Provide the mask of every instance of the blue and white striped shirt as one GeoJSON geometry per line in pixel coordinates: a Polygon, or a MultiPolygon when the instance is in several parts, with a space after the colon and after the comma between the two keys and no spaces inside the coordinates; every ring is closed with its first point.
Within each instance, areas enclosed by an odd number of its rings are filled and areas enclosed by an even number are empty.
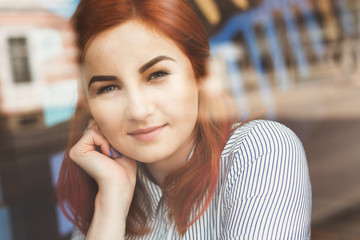
{"type": "MultiPolygon", "coordinates": [[[[301,143],[295,134],[288,128],[276,122],[260,120],[256,120],[248,123],[235,130],[225,146],[221,156],[221,166],[219,179],[216,191],[211,204],[205,212],[193,225],[189,227],[184,236],[180,237],[173,222],[169,221],[165,203],[161,199],[162,195],[161,188],[140,172],[140,179],[151,197],[151,203],[153,211],[149,220],[151,231],[148,235],[139,237],[127,237],[126,239],[156,240],[165,239],[204,240],[219,239],[224,240],[237,239],[310,239],[311,229],[311,187],[305,153],[301,143]]],[[[72,240],[84,239],[81,233],[75,231],[72,240]]]]}

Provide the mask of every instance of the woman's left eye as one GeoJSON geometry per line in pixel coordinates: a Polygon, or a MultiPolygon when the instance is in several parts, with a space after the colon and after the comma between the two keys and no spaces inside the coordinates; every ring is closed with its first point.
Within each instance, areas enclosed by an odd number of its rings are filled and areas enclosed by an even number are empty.
{"type": "Polygon", "coordinates": [[[100,94],[108,93],[115,90],[119,89],[117,86],[113,85],[109,85],[107,86],[102,87],[98,90],[97,94],[99,95],[100,94]]]}
{"type": "Polygon", "coordinates": [[[150,75],[147,80],[149,81],[150,80],[160,78],[165,76],[169,74],[168,72],[164,71],[160,70],[162,71],[158,71],[151,74],[150,75]]]}

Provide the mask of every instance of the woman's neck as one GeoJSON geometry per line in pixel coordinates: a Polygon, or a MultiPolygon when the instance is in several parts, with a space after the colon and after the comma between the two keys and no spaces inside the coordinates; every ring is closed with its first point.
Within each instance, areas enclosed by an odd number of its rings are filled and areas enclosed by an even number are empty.
{"type": "Polygon", "coordinates": [[[175,152],[172,155],[165,159],[152,163],[147,163],[145,164],[148,170],[152,176],[156,183],[162,186],[166,177],[170,174],[178,169],[184,165],[188,159],[189,156],[193,149],[194,145],[194,141],[189,141],[186,145],[181,147],[175,152]]]}

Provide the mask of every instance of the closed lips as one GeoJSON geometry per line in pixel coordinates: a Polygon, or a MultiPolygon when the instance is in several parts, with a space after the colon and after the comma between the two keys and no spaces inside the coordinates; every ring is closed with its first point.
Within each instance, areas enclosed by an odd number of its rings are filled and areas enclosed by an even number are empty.
{"type": "Polygon", "coordinates": [[[129,133],[128,134],[137,140],[143,142],[147,142],[156,139],[157,137],[162,131],[165,128],[166,124],[164,125],[158,126],[145,128],[143,129],[138,129],[129,133]]]}
{"type": "Polygon", "coordinates": [[[160,126],[150,127],[142,129],[138,129],[127,134],[130,134],[128,135],[144,134],[149,133],[156,130],[164,127],[166,125],[162,125],[160,126]]]}

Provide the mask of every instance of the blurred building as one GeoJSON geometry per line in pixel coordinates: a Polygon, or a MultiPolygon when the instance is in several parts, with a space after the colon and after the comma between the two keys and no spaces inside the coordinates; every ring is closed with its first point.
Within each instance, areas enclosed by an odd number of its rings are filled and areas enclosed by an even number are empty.
{"type": "MultiPolygon", "coordinates": [[[[75,36],[69,24],[67,19],[49,10],[47,5],[30,1],[1,1],[0,6],[0,141],[0,192],[0,239],[61,239],[57,219],[56,199],[54,194],[50,159],[62,152],[66,143],[69,127],[67,122],[61,124],[64,113],[71,111],[64,101],[70,94],[76,101],[76,80],[79,76],[76,60],[75,36]],[[60,118],[60,122],[52,119],[49,124],[48,116],[60,118]],[[73,87],[67,92],[60,92],[69,86],[73,87]],[[48,115],[47,112],[58,113],[48,115]]],[[[63,6],[68,1],[57,1],[51,3],[51,8],[63,6]]]]}
{"type": "Polygon", "coordinates": [[[23,9],[9,7],[7,8],[0,8],[0,50],[2,53],[0,59],[0,111],[2,115],[7,117],[10,121],[8,122],[10,129],[16,131],[25,127],[30,124],[44,125],[43,117],[44,95],[44,90],[55,83],[77,79],[76,51],[74,44],[74,35],[67,23],[67,20],[44,9],[31,7],[23,9]]]}

